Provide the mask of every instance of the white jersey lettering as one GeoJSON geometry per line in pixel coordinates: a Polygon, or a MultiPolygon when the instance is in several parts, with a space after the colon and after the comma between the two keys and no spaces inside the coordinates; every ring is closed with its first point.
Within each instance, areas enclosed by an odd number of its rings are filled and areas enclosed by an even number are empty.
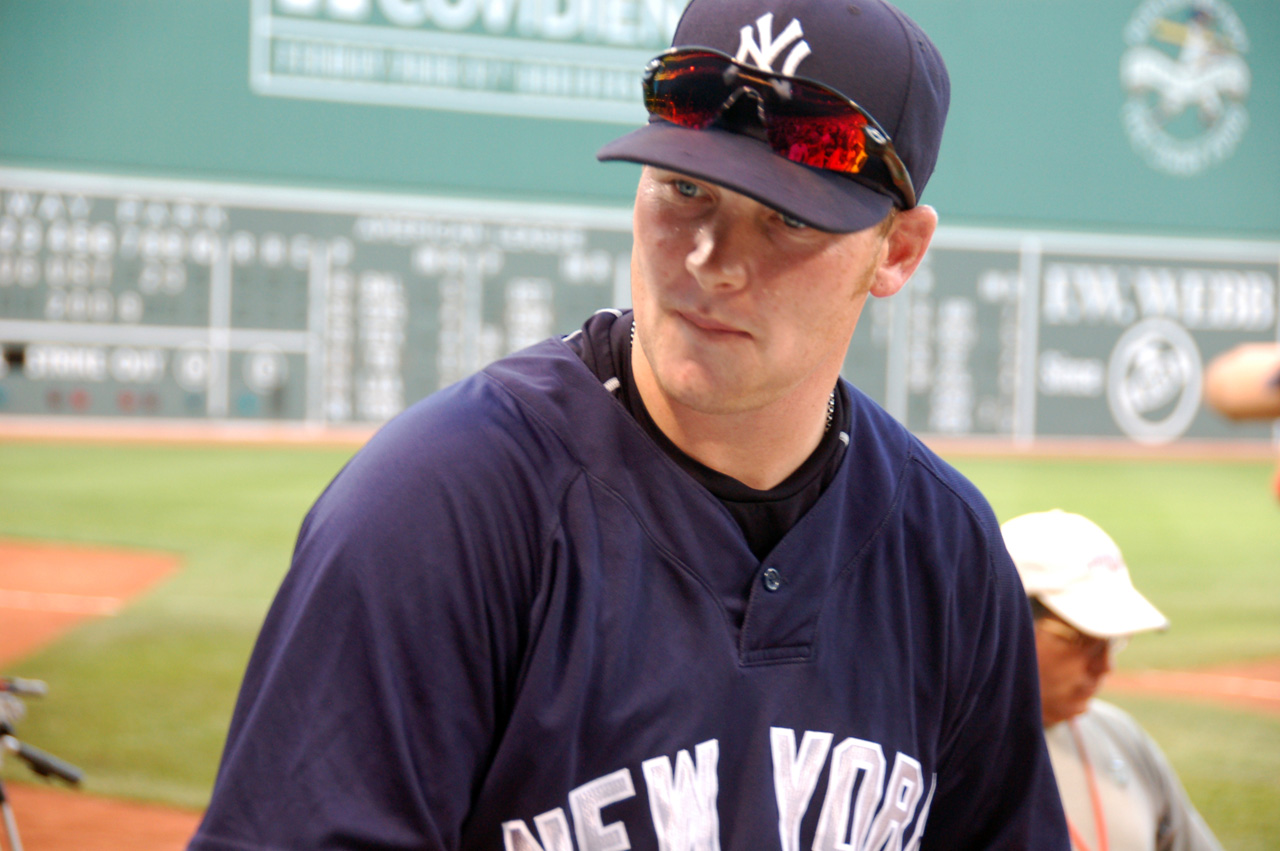
{"type": "Polygon", "coordinates": [[[563,809],[558,808],[535,817],[534,821],[539,833],[541,844],[535,840],[523,820],[515,820],[502,823],[504,851],[574,851],[567,821],[563,809]]]}
{"type": "Polygon", "coordinates": [[[775,795],[779,816],[779,829],[782,851],[800,851],[800,828],[828,754],[833,735],[829,733],[805,731],[798,752],[796,748],[795,733],[791,728],[771,728],[771,744],[774,772],[775,795]]]}
{"type": "Polygon", "coordinates": [[[651,815],[661,851],[720,851],[717,802],[718,788],[717,770],[718,762],[718,740],[714,739],[696,745],[696,765],[687,750],[677,752],[674,773],[669,758],[663,756],[644,761],[642,766],[647,785],[651,815]]]}
{"type": "Polygon", "coordinates": [[[919,761],[899,752],[895,757],[893,769],[884,797],[884,803],[873,824],[866,847],[888,851],[903,851],[904,830],[923,794],[923,777],[919,761]]]}
{"type": "Polygon", "coordinates": [[[610,774],[582,785],[571,791],[569,797],[579,851],[627,851],[631,846],[625,826],[619,823],[604,825],[601,810],[610,804],[632,797],[635,793],[630,771],[626,769],[621,769],[610,774]]]}
{"type": "MultiPolygon", "coordinates": [[[[780,851],[803,851],[801,829],[825,769],[827,784],[810,851],[919,851],[937,784],[936,773],[925,790],[925,774],[919,761],[901,751],[895,755],[891,773],[881,744],[851,736],[833,747],[834,734],[820,731],[804,731],[798,746],[796,729],[770,727],[770,743],[780,851]]],[[[720,743],[715,737],[688,749],[644,760],[641,764],[654,836],[659,851],[721,851],[718,804],[720,743]]],[[[620,821],[606,822],[605,807],[636,796],[631,769],[621,769],[578,786],[568,794],[572,826],[562,807],[534,817],[537,838],[523,819],[502,822],[503,851],[628,851],[632,846],[627,824],[620,821]]],[[[631,823],[629,828],[647,833],[647,826],[631,823]]]]}
{"type": "Polygon", "coordinates": [[[817,851],[859,851],[880,847],[866,841],[871,825],[871,816],[882,796],[882,786],[886,768],[886,760],[881,746],[877,743],[848,737],[834,749],[828,785],[815,836],[813,848],[817,851]],[[849,829],[852,810],[852,835],[849,829]],[[857,784],[856,801],[852,798],[857,784]],[[856,783],[861,774],[861,784],[856,783]]]}
{"type": "Polygon", "coordinates": [[[937,784],[937,777],[936,773],[932,775],[929,793],[917,817],[912,839],[904,851],[918,851],[931,806],[932,801],[937,784]]]}

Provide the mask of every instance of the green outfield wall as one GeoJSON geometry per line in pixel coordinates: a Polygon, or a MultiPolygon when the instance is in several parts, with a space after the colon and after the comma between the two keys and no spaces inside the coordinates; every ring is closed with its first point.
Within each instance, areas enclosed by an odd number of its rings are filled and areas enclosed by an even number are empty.
{"type": "MultiPolygon", "coordinates": [[[[529,342],[576,327],[589,311],[628,302],[629,206],[639,169],[594,161],[596,148],[644,118],[637,99],[639,68],[668,42],[681,0],[0,0],[0,415],[270,421],[322,424],[378,423],[430,392],[529,342]]],[[[1230,426],[1201,407],[1201,368],[1212,356],[1243,340],[1277,340],[1280,267],[1280,5],[1271,0],[901,0],[939,44],[953,74],[952,112],[938,168],[924,196],[944,223],[924,266],[903,294],[871,305],[854,340],[845,373],[917,432],[1033,440],[1039,437],[1115,437],[1145,443],[1272,436],[1268,425],[1230,426]]]]}

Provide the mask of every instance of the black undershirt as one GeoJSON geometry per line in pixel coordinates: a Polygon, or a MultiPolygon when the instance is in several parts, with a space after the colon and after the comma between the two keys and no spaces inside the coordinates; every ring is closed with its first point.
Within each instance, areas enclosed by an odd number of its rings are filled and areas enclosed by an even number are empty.
{"type": "Polygon", "coordinates": [[[669,439],[652,420],[635,385],[631,364],[632,312],[601,311],[589,319],[580,333],[573,334],[565,340],[660,447],[691,476],[724,504],[741,528],[752,552],[761,561],[820,497],[839,469],[849,430],[849,402],[843,388],[837,389],[834,421],[811,456],[783,482],[770,490],[758,490],[700,463],[686,454],[669,439]]]}

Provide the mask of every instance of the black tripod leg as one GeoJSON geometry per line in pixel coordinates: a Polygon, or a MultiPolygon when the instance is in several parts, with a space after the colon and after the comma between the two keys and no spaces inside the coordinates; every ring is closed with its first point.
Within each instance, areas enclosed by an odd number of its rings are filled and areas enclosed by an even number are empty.
{"type": "Polygon", "coordinates": [[[23,851],[12,809],[5,792],[3,781],[0,779],[0,815],[2,815],[6,834],[10,851],[23,851]]]}

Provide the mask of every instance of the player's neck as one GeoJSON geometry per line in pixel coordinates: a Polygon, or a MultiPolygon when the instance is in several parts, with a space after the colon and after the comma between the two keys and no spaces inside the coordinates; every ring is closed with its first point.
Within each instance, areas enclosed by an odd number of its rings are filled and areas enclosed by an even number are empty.
{"type": "Polygon", "coordinates": [[[635,376],[637,388],[650,416],[658,427],[681,451],[700,463],[758,490],[769,490],[785,480],[808,459],[821,442],[829,421],[831,389],[804,388],[764,406],[734,413],[705,413],[681,404],[663,392],[647,369],[638,369],[635,376]]]}

